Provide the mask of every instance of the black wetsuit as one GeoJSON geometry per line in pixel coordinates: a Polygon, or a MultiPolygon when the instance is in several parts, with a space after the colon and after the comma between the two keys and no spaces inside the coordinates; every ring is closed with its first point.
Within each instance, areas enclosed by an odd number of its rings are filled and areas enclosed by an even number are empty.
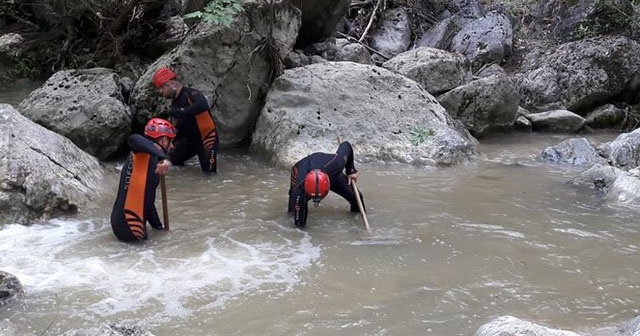
{"type": "Polygon", "coordinates": [[[117,197],[111,215],[111,225],[114,233],[120,241],[138,241],[147,239],[146,221],[154,228],[159,230],[163,228],[155,204],[156,189],[159,183],[159,178],[155,172],[158,162],[168,158],[162,149],[153,141],[141,135],[135,134],[129,137],[128,142],[132,151],[122,169],[117,197]]]}
{"type": "Polygon", "coordinates": [[[209,109],[209,105],[205,97],[197,90],[183,86],[177,98],[173,99],[171,108],[168,113],[177,119],[177,136],[175,142],[175,149],[171,155],[170,160],[174,165],[183,165],[185,161],[197,154],[200,165],[203,172],[217,172],[218,135],[216,123],[209,109]]]}
{"type": "MultiPolygon", "coordinates": [[[[303,228],[306,224],[309,198],[304,189],[304,179],[308,172],[314,169],[320,169],[326,173],[330,179],[330,190],[336,192],[350,203],[350,210],[357,213],[359,210],[353,189],[348,183],[347,175],[355,174],[357,171],[354,166],[353,149],[349,142],[342,142],[335,154],[321,153],[314,153],[298,161],[293,167],[291,173],[291,179],[289,193],[289,199],[288,212],[294,214],[294,224],[298,227],[303,228]]],[[[362,192],[360,196],[362,200],[362,192]]]]}

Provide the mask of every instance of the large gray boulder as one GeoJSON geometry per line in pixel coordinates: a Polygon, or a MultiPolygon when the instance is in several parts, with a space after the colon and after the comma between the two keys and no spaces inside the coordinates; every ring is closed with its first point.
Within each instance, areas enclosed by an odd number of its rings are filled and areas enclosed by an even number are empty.
{"type": "Polygon", "coordinates": [[[383,64],[383,67],[401,74],[414,80],[420,84],[430,93],[435,95],[440,94],[467,83],[471,80],[471,72],[469,61],[462,55],[433,48],[424,47],[411,50],[400,54],[383,64]]]}
{"type": "Polygon", "coordinates": [[[451,116],[461,121],[472,134],[480,136],[496,131],[505,131],[512,130],[515,122],[518,109],[518,96],[510,77],[496,75],[479,79],[454,89],[438,97],[438,101],[442,104],[451,116]]]}
{"type": "Polygon", "coordinates": [[[29,223],[40,218],[48,218],[61,214],[69,214],[99,197],[100,185],[104,175],[103,169],[95,158],[81,150],[68,139],[45,128],[29,120],[8,104],[0,104],[0,223],[29,223]]]}
{"type": "Polygon", "coordinates": [[[373,66],[347,62],[331,62],[287,70],[275,81],[258,121],[251,146],[251,151],[264,153],[279,165],[290,166],[303,157],[314,152],[333,152],[336,148],[336,135],[354,144],[357,159],[393,161],[423,165],[434,165],[447,166],[466,162],[475,159],[477,141],[465,131],[456,129],[456,124],[437,101],[414,81],[385,69],[373,66]]]}
{"type": "Polygon", "coordinates": [[[571,138],[573,139],[568,139],[556,145],[545,148],[538,158],[540,160],[556,164],[565,164],[579,166],[590,166],[596,163],[607,164],[607,160],[599,155],[595,147],[585,138],[571,138]]]}
{"type": "Polygon", "coordinates": [[[57,72],[42,85],[21,102],[18,108],[28,118],[49,129],[70,139],[79,147],[85,151],[101,159],[108,159],[123,146],[131,130],[131,112],[123,97],[118,75],[113,70],[102,68],[80,70],[67,70],[57,72]]]}
{"type": "Polygon", "coordinates": [[[542,326],[511,316],[502,316],[494,319],[488,323],[483,325],[475,332],[474,336],[580,336],[579,334],[569,331],[565,331],[542,326]]]}
{"type": "Polygon", "coordinates": [[[521,70],[522,74],[517,76],[520,89],[521,105],[533,112],[554,109],[563,109],[577,111],[611,99],[630,90],[634,96],[637,92],[637,87],[631,84],[638,79],[640,71],[640,44],[626,37],[620,36],[606,36],[567,43],[543,52],[535,51],[528,57],[521,70]]]}
{"type": "Polygon", "coordinates": [[[295,42],[300,24],[300,11],[287,1],[276,1],[272,12],[271,6],[259,0],[250,0],[243,4],[244,10],[232,23],[230,27],[200,23],[180,45],[154,62],[135,84],[131,98],[136,110],[136,122],[142,126],[151,116],[162,115],[167,111],[170,102],[160,96],[151,81],[153,74],[159,67],[168,66],[178,74],[178,80],[201,91],[207,99],[218,122],[221,144],[227,146],[235,146],[247,140],[252,130],[273,77],[278,71],[278,58],[284,58],[295,42]],[[271,17],[273,13],[276,18],[271,31],[271,17]],[[278,49],[271,49],[269,42],[278,49]]]}
{"type": "Polygon", "coordinates": [[[608,160],[612,166],[625,170],[632,169],[640,166],[640,129],[637,129],[632,132],[621,134],[613,141],[603,144],[600,149],[602,153],[608,160]]]}
{"type": "Polygon", "coordinates": [[[504,14],[493,11],[483,17],[471,22],[465,26],[453,37],[450,50],[465,55],[476,69],[487,63],[501,63],[505,57],[511,55],[513,43],[513,29],[510,21],[504,14]]]}
{"type": "Polygon", "coordinates": [[[24,290],[18,278],[11,274],[0,270],[0,307],[11,302],[24,294],[24,290]]]}

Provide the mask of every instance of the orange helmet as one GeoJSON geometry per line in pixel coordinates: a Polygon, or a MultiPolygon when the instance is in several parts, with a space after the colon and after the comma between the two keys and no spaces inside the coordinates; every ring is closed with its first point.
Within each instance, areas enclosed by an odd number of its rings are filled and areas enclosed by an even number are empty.
{"type": "Polygon", "coordinates": [[[176,137],[176,131],[172,123],[164,119],[160,118],[152,118],[146,123],[144,130],[144,135],[154,139],[164,136],[168,137],[172,139],[176,137]]]}
{"type": "Polygon", "coordinates": [[[172,79],[176,79],[176,75],[173,71],[166,67],[160,67],[155,73],[152,80],[154,85],[158,88],[159,88],[167,82],[172,79]]]}
{"type": "Polygon", "coordinates": [[[319,202],[327,195],[330,189],[330,181],[329,177],[326,173],[319,169],[314,169],[308,173],[305,177],[304,186],[306,194],[311,197],[313,201],[315,206],[318,206],[319,202]]]}

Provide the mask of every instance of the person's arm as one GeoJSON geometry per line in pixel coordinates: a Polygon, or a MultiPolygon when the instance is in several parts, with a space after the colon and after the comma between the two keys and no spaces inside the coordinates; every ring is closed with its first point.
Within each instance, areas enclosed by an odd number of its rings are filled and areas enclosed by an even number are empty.
{"type": "Polygon", "coordinates": [[[205,97],[197,90],[191,90],[189,94],[189,98],[191,105],[185,107],[173,108],[169,109],[169,114],[176,117],[182,117],[193,116],[198,114],[206,110],[209,110],[209,106],[207,101],[205,97]]]}
{"type": "Polygon", "coordinates": [[[308,206],[308,200],[306,194],[303,189],[301,185],[298,187],[293,189],[290,195],[290,204],[293,204],[294,223],[296,227],[302,228],[306,225],[308,206]]]}
{"type": "Polygon", "coordinates": [[[142,152],[150,154],[157,157],[161,159],[168,159],[168,157],[163,150],[152,141],[139,134],[133,134],[128,138],[128,142],[129,146],[134,153],[142,152]]]}
{"type": "Polygon", "coordinates": [[[338,149],[336,153],[332,159],[324,166],[323,170],[331,176],[340,173],[344,170],[346,171],[346,175],[352,175],[358,172],[355,168],[354,163],[354,158],[353,151],[352,147],[349,142],[345,141],[340,144],[338,149]]]}
{"type": "Polygon", "coordinates": [[[149,206],[148,210],[149,216],[148,214],[147,219],[150,225],[153,229],[159,230],[163,230],[164,227],[160,220],[157,209],[154,202],[151,202],[150,206],[149,206]]]}
{"type": "Polygon", "coordinates": [[[352,145],[346,141],[341,143],[337,151],[337,155],[342,157],[346,156],[345,167],[346,175],[350,175],[355,174],[358,172],[355,168],[354,163],[354,155],[352,145]]]}

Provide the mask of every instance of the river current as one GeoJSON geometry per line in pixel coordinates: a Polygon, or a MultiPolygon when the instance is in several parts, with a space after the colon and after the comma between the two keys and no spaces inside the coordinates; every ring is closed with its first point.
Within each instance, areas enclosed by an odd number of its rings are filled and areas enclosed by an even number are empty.
{"type": "MultiPolygon", "coordinates": [[[[286,209],[289,173],[241,151],[223,151],[219,159],[219,175],[203,177],[195,163],[171,171],[167,178],[171,232],[152,232],[148,241],[137,245],[118,242],[111,231],[108,219],[117,185],[110,182],[108,196],[77,215],[28,226],[9,224],[0,227],[0,269],[16,275],[24,285],[26,294],[20,301],[0,309],[0,319],[7,319],[26,335],[57,335],[71,329],[96,327],[105,322],[138,325],[159,336],[240,335],[471,335],[483,324],[497,316],[510,315],[552,327],[587,333],[639,316],[640,287],[638,210],[608,205],[595,190],[572,182],[581,169],[539,163],[535,158],[546,146],[556,144],[569,135],[515,134],[482,140],[479,149],[483,154],[479,162],[462,167],[441,169],[379,163],[356,164],[361,173],[359,185],[365,196],[371,232],[364,231],[360,216],[349,212],[347,203],[332,193],[316,208],[311,207],[306,231],[295,229],[286,209]]],[[[613,140],[617,134],[590,135],[595,142],[613,140]]]]}

